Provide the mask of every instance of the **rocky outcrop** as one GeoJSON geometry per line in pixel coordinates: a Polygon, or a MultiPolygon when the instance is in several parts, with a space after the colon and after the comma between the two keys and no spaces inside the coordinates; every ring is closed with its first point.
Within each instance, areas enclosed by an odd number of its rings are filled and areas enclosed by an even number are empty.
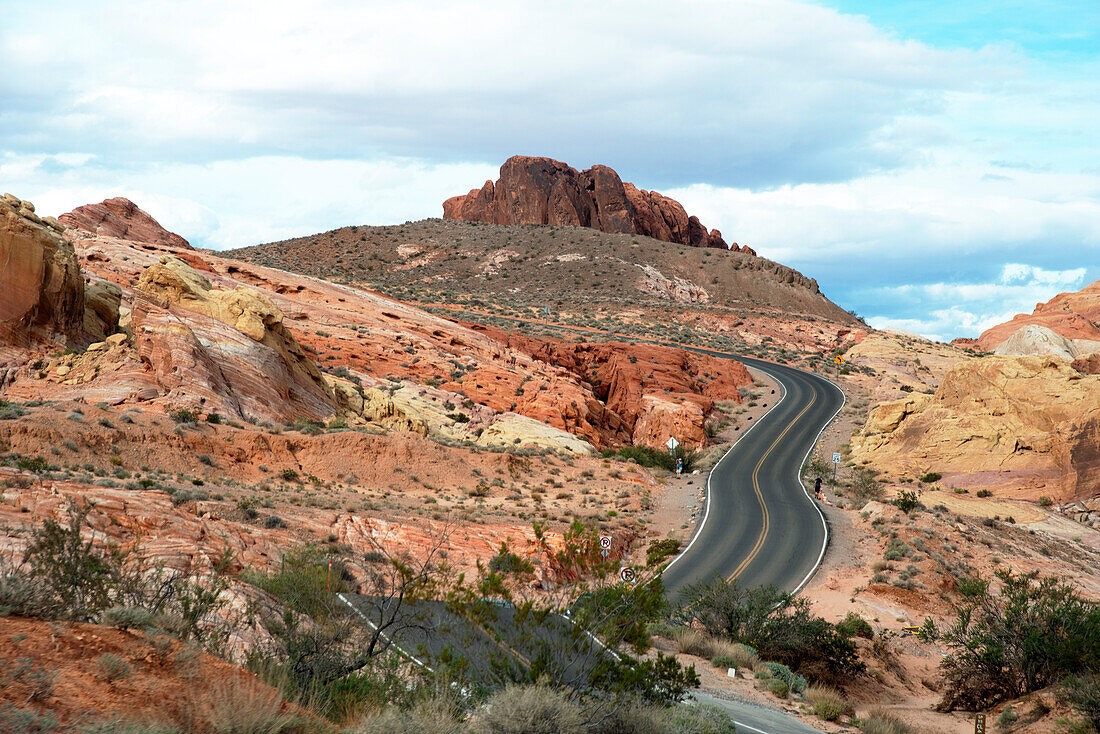
{"type": "Polygon", "coordinates": [[[122,290],[118,285],[105,281],[94,281],[85,284],[85,308],[83,322],[85,332],[94,340],[101,341],[118,330],[119,325],[122,290]]]}
{"type": "Polygon", "coordinates": [[[71,243],[62,236],[63,229],[57,221],[50,218],[42,219],[35,214],[34,205],[6,193],[0,201],[0,344],[26,346],[36,341],[58,337],[78,339],[82,336],[84,309],[84,286],[78,261],[71,243]]]}
{"type": "Polygon", "coordinates": [[[1068,361],[1052,356],[994,356],[960,362],[945,377],[933,395],[912,395],[902,400],[881,404],[872,410],[861,432],[852,441],[854,461],[866,461],[889,473],[917,476],[930,471],[967,476],[966,482],[1003,487],[1017,497],[1035,498],[1044,493],[1057,498],[1090,497],[1100,492],[1100,376],[1084,375],[1071,367],[1068,361]]]}
{"type": "Polygon", "coordinates": [[[1070,340],[1048,328],[1037,324],[1030,324],[1021,328],[994,349],[994,355],[1030,356],[1051,355],[1071,360],[1079,356],[1079,352],[1075,344],[1070,340]]]}
{"type": "Polygon", "coordinates": [[[616,342],[602,343],[570,342],[535,339],[475,325],[476,330],[487,331],[500,341],[539,360],[561,368],[592,388],[592,393],[615,419],[605,419],[609,424],[620,423],[627,435],[626,442],[661,449],[671,435],[686,445],[700,447],[706,443],[704,420],[717,400],[741,401],[739,387],[752,385],[752,377],[741,363],[671,347],[616,342]]]}
{"type": "Polygon", "coordinates": [[[266,297],[255,290],[241,286],[229,291],[215,289],[207,278],[178,258],[167,257],[146,269],[136,285],[132,321],[135,345],[142,360],[151,366],[160,385],[181,402],[204,410],[244,419],[291,421],[298,418],[321,419],[333,414],[335,398],[317,368],[283,324],[283,313],[266,297]]]}
{"type": "Polygon", "coordinates": [[[189,243],[182,237],[163,228],[155,219],[128,199],[117,196],[99,203],[81,206],[59,217],[59,221],[67,227],[77,228],[94,234],[150,244],[179,248],[192,249],[189,243]]]}
{"type": "Polygon", "coordinates": [[[1075,358],[1071,364],[1074,369],[1084,374],[1093,375],[1100,375],[1100,352],[1093,352],[1093,353],[1075,358]]]}
{"type": "Polygon", "coordinates": [[[981,334],[977,340],[977,346],[985,351],[992,351],[1026,326],[1041,326],[1075,343],[1080,353],[1086,353],[1100,349],[1100,281],[1096,281],[1080,291],[1060,294],[1046,303],[1038,304],[1032,314],[1019,314],[1010,321],[992,327],[981,334]]]}
{"type": "Polygon", "coordinates": [[[601,164],[580,172],[565,163],[544,157],[512,156],[502,165],[498,182],[487,181],[482,187],[443,202],[444,218],[499,224],[532,224],[587,227],[610,233],[638,234],[677,244],[738,250],[755,255],[749,248],[729,247],[717,229],[707,230],[695,216],[689,216],[679,202],[655,192],[641,190],[629,183],[624,183],[613,169],[601,164]]]}

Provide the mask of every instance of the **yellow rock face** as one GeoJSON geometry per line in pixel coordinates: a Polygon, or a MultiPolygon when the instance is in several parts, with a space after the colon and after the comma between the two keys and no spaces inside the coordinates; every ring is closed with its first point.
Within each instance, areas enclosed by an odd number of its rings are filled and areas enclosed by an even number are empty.
{"type": "Polygon", "coordinates": [[[935,472],[969,474],[987,473],[988,483],[1011,490],[1016,486],[1024,497],[1043,492],[1065,498],[1094,495],[1100,488],[1100,376],[1084,375],[1073,369],[1067,360],[1051,356],[1014,357],[994,356],[963,361],[951,370],[932,396],[916,395],[874,407],[862,431],[852,440],[853,456],[891,474],[935,472]]]}

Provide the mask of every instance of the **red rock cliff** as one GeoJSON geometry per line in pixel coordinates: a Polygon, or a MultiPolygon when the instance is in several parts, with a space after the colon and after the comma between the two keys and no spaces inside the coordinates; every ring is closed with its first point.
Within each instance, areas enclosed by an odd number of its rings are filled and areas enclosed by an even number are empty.
{"type": "Polygon", "coordinates": [[[182,237],[165,229],[151,216],[140,208],[133,202],[125,198],[117,197],[99,203],[78,207],[71,212],[62,215],[57,219],[66,226],[79,229],[95,234],[144,243],[192,249],[188,242],[182,237]]]}
{"type": "MultiPolygon", "coordinates": [[[[565,163],[544,157],[512,156],[502,165],[498,182],[487,181],[482,187],[443,202],[444,218],[500,224],[539,224],[561,226],[583,226],[611,233],[638,234],[669,242],[693,246],[723,248],[729,247],[717,229],[707,230],[695,216],[689,216],[679,202],[655,192],[641,190],[629,183],[624,183],[613,169],[600,165],[579,172],[565,163]]],[[[731,249],[756,254],[752,250],[735,245],[731,249]]]]}

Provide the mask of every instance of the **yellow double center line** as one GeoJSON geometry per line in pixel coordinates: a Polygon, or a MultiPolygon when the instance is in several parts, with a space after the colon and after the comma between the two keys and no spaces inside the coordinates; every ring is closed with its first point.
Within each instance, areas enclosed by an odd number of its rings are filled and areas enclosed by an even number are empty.
{"type": "Polygon", "coordinates": [[[761,457],[756,465],[752,475],[753,488],[761,509],[763,518],[763,525],[759,536],[753,548],[747,556],[726,580],[730,583],[737,578],[752,561],[760,550],[769,531],[770,523],[769,511],[759,485],[759,472],[766,459],[789,431],[810,408],[816,400],[816,392],[814,392],[809,403],[790,422],[761,457]]]}

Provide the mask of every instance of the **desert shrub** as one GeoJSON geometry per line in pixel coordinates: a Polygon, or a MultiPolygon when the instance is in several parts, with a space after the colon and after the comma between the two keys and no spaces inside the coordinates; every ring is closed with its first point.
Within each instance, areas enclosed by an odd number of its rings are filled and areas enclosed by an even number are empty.
{"type": "Polygon", "coordinates": [[[265,518],[263,524],[266,529],[282,529],[287,527],[287,523],[280,517],[275,515],[270,515],[265,518]]]}
{"type": "Polygon", "coordinates": [[[410,708],[390,706],[375,715],[364,720],[355,728],[351,730],[351,734],[463,734],[468,731],[467,725],[456,713],[452,704],[447,701],[436,698],[427,698],[410,708]]]}
{"type": "Polygon", "coordinates": [[[765,662],[760,664],[767,669],[771,674],[773,678],[782,680],[786,683],[790,690],[796,693],[801,693],[807,688],[807,683],[804,677],[796,674],[788,667],[782,664],[774,662],[765,662]]]}
{"type": "Polygon", "coordinates": [[[919,496],[917,492],[912,490],[901,490],[895,499],[894,504],[907,515],[920,506],[919,496]]]}
{"type": "Polygon", "coordinates": [[[534,572],[534,566],[530,561],[511,551],[506,544],[502,542],[498,553],[489,560],[488,567],[491,572],[501,574],[528,575],[534,572]]]}
{"type": "Polygon", "coordinates": [[[751,643],[760,657],[778,661],[799,671],[817,681],[840,683],[861,672],[863,668],[851,639],[836,626],[813,614],[808,601],[770,586],[748,588],[717,578],[688,587],[684,595],[685,612],[693,615],[712,636],[725,638],[736,642],[751,643]]]}
{"type": "Polygon", "coordinates": [[[209,493],[204,490],[191,489],[175,491],[172,496],[172,503],[177,506],[193,501],[205,501],[209,499],[209,493]]]}
{"type": "Polygon", "coordinates": [[[911,728],[893,715],[880,711],[876,711],[869,714],[868,717],[859,721],[859,726],[863,734],[910,734],[911,728]]]}
{"type": "Polygon", "coordinates": [[[964,597],[971,599],[977,599],[983,597],[988,593],[989,581],[976,576],[973,577],[965,576],[956,579],[956,591],[964,597]]]}
{"type": "Polygon", "coordinates": [[[992,496],[992,491],[984,489],[979,491],[975,494],[980,498],[987,498],[992,496]]]}
{"type": "Polygon", "coordinates": [[[763,686],[766,690],[772,693],[779,698],[788,698],[790,693],[789,685],[783,679],[774,677],[766,680],[763,686]]]}
{"type": "Polygon", "coordinates": [[[49,734],[55,731],[59,724],[57,719],[51,712],[46,712],[41,715],[30,709],[17,708],[8,703],[4,703],[0,708],[0,730],[6,734],[49,734]]]}
{"type": "Polygon", "coordinates": [[[954,625],[940,636],[950,652],[940,665],[948,684],[947,692],[939,705],[942,710],[976,710],[986,708],[1048,686],[1070,675],[1085,675],[1100,672],[1100,604],[1083,598],[1067,582],[1055,577],[1039,577],[1038,573],[1016,574],[1009,570],[998,570],[997,575],[1002,584],[999,596],[986,595],[961,607],[954,625]]]}
{"type": "Polygon", "coordinates": [[[535,685],[531,686],[510,686],[489,698],[474,730],[483,734],[581,734],[584,730],[585,718],[579,705],[568,700],[563,693],[546,686],[535,685]]]}
{"type": "Polygon", "coordinates": [[[942,474],[938,472],[928,472],[920,477],[920,481],[923,483],[933,483],[937,482],[942,478],[942,474]]]}
{"type": "Polygon", "coordinates": [[[123,629],[146,629],[154,626],[154,615],[147,609],[140,607],[116,606],[103,611],[102,624],[123,629]]]}
{"type": "Polygon", "coordinates": [[[210,424],[221,424],[223,421],[222,416],[216,412],[212,412],[207,414],[205,421],[210,424]]]}
{"type": "Polygon", "coordinates": [[[681,547],[681,543],[678,539],[670,538],[654,540],[646,550],[646,563],[647,567],[655,566],[661,563],[668,558],[678,553],[681,547]]]}
{"type": "Polygon", "coordinates": [[[308,732],[320,732],[324,730],[319,722],[307,718],[300,714],[285,711],[285,702],[281,694],[275,689],[257,682],[243,682],[239,680],[224,680],[197,691],[181,707],[181,723],[184,730],[190,732],[217,732],[221,734],[304,734],[308,732]]]}
{"type": "Polygon", "coordinates": [[[13,420],[26,415],[27,411],[22,406],[0,398],[0,420],[13,420]]]}
{"type": "Polygon", "coordinates": [[[187,408],[176,408],[168,410],[168,415],[174,422],[182,424],[198,422],[199,416],[198,412],[187,408]]]}
{"type": "Polygon", "coordinates": [[[290,482],[294,482],[299,480],[299,476],[296,470],[291,469],[287,469],[280,472],[280,477],[285,481],[290,482]]]}
{"type": "Polygon", "coordinates": [[[871,471],[864,469],[855,469],[853,476],[851,488],[854,499],[860,502],[881,499],[883,495],[883,488],[871,471]]]}
{"type": "Polygon", "coordinates": [[[686,451],[681,444],[672,455],[667,451],[639,445],[622,446],[617,451],[609,450],[602,453],[603,458],[614,457],[633,461],[641,466],[661,468],[670,471],[675,471],[677,458],[683,459],[683,471],[688,472],[692,469],[697,458],[696,451],[686,451]]]}
{"type": "Polygon", "coordinates": [[[870,640],[873,636],[873,630],[868,622],[854,612],[849,612],[842,621],[836,623],[837,630],[849,637],[861,637],[870,640]]]}
{"type": "Polygon", "coordinates": [[[109,682],[127,678],[132,674],[132,668],[128,662],[119,656],[111,653],[105,653],[97,657],[96,662],[96,666],[101,676],[109,682]]]}
{"type": "Polygon", "coordinates": [[[1095,731],[1100,732],[1100,673],[1094,672],[1090,674],[1079,676],[1071,676],[1064,681],[1063,688],[1066,699],[1070,701],[1078,712],[1089,722],[1095,731]]]}
{"type": "Polygon", "coordinates": [[[811,712],[820,719],[827,721],[835,721],[852,710],[845,700],[842,694],[830,687],[814,685],[808,688],[804,694],[811,707],[811,712]]]}

